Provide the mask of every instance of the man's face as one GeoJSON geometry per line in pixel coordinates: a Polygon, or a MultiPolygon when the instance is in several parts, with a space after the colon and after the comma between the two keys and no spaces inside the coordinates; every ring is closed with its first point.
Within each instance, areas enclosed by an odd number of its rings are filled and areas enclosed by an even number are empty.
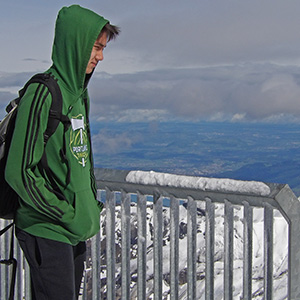
{"type": "Polygon", "coordinates": [[[97,65],[98,62],[103,60],[103,51],[106,46],[107,42],[107,35],[108,34],[104,33],[99,36],[94,44],[91,54],[86,70],[86,74],[88,74],[92,73],[92,72],[97,65]]]}

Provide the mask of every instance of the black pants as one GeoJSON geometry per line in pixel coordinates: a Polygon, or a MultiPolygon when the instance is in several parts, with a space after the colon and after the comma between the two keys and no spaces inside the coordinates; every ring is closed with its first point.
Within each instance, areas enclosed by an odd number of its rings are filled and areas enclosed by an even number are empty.
{"type": "Polygon", "coordinates": [[[86,255],[86,245],[84,242],[80,243],[76,246],[72,246],[68,244],[34,236],[27,233],[19,229],[16,229],[16,235],[30,267],[31,280],[32,286],[32,300],[74,300],[78,298],[83,274],[85,257],[86,255]]]}

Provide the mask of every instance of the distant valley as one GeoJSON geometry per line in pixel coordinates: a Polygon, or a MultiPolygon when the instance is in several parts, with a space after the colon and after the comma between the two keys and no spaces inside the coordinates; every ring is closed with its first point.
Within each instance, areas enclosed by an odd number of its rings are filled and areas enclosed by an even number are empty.
{"type": "Polygon", "coordinates": [[[93,149],[95,160],[95,167],[132,170],[151,170],[179,174],[212,177],[221,177],[245,180],[253,180],[278,183],[287,183],[298,197],[300,194],[300,126],[296,124],[250,124],[201,122],[197,123],[177,122],[155,123],[98,123],[92,122],[92,129],[93,149]]]}

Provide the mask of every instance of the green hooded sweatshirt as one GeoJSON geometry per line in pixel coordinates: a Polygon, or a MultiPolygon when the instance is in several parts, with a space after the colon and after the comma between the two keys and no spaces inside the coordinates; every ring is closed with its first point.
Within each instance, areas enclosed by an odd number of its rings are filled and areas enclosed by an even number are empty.
{"type": "Polygon", "coordinates": [[[56,131],[49,139],[45,149],[49,167],[54,175],[54,179],[62,193],[62,197],[53,191],[49,178],[37,167],[44,151],[44,133],[47,127],[50,106],[52,100],[49,91],[44,87],[38,84],[30,85],[20,103],[6,167],[6,180],[13,187],[20,197],[20,206],[17,211],[15,221],[17,227],[33,235],[63,242],[74,245],[91,237],[99,231],[100,226],[99,222],[102,205],[96,199],[96,188],[93,167],[88,120],[89,100],[86,87],[90,76],[86,74],[86,69],[93,46],[100,32],[108,21],[91,11],[77,5],[61,8],[56,21],[55,34],[52,55],[53,64],[45,73],[51,73],[58,81],[63,96],[63,109],[62,113],[68,116],[72,124],[64,133],[64,127],[61,122],[56,131]],[[61,158],[61,149],[65,149],[66,159],[61,158]]]}

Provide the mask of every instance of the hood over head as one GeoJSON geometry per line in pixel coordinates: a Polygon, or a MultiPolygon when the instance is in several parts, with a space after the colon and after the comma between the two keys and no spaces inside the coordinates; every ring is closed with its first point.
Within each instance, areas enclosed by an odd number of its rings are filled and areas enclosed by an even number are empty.
{"type": "Polygon", "coordinates": [[[55,30],[55,34],[52,52],[52,67],[63,81],[63,83],[70,92],[75,94],[83,89],[86,76],[86,69],[91,53],[94,44],[103,27],[108,23],[108,20],[90,10],[89,10],[78,5],[73,5],[69,7],[64,7],[59,11],[56,22],[55,30]]]}

